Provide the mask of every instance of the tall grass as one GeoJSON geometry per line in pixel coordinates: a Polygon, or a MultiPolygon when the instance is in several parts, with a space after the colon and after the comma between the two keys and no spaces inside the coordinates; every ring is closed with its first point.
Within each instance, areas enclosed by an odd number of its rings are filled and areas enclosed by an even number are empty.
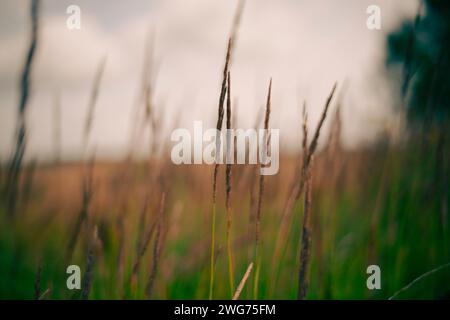
{"type": "MultiPolygon", "coordinates": [[[[232,53],[235,43],[245,1],[241,0],[239,3],[235,13],[226,52],[225,62],[222,75],[222,82],[219,97],[218,110],[218,114],[216,128],[220,133],[222,129],[224,112],[224,103],[227,90],[227,79],[232,53]]],[[[212,212],[211,235],[211,244],[210,267],[210,276],[209,299],[213,299],[214,281],[215,246],[216,214],[217,179],[219,167],[218,161],[219,157],[219,150],[221,150],[220,136],[216,136],[216,163],[214,166],[212,200],[212,212]]]]}
{"type": "Polygon", "coordinates": [[[232,166],[231,161],[235,155],[231,153],[231,121],[231,84],[230,73],[228,70],[227,83],[228,87],[227,92],[226,128],[227,128],[226,144],[227,148],[226,155],[227,162],[226,163],[226,198],[225,203],[227,219],[226,240],[227,244],[228,262],[228,268],[230,288],[231,296],[234,292],[234,283],[233,260],[231,238],[232,216],[230,199],[231,195],[231,174],[232,166]]]}
{"type": "MultiPolygon", "coordinates": [[[[450,197],[447,187],[444,137],[424,150],[413,143],[402,149],[391,146],[386,150],[378,146],[361,150],[335,152],[341,128],[338,108],[325,152],[318,153],[319,142],[337,87],[336,83],[326,101],[315,131],[309,131],[306,102],[303,106],[302,154],[294,159],[286,154],[282,155],[283,168],[276,179],[267,179],[257,171],[261,166],[235,166],[227,162],[225,170],[225,225],[216,216],[219,212],[219,164],[214,165],[212,208],[210,199],[204,196],[210,189],[211,173],[203,167],[183,169],[151,159],[147,162],[127,162],[119,165],[96,163],[94,188],[94,159],[79,166],[57,165],[58,173],[67,173],[67,180],[56,194],[52,180],[53,168],[30,166],[24,176],[20,210],[28,213],[17,223],[4,219],[4,206],[0,208],[0,272],[3,276],[0,297],[45,299],[163,298],[202,298],[209,289],[209,298],[228,297],[233,299],[264,298],[401,298],[409,296],[448,297],[449,264],[447,204],[450,197]],[[84,268],[81,292],[74,293],[67,290],[63,270],[69,262],[82,264],[84,268]],[[383,291],[370,292],[365,289],[364,269],[369,261],[383,267],[383,291]],[[226,245],[218,246],[216,242],[217,228],[226,228],[226,245]],[[429,234],[426,241],[417,241],[417,233],[429,234]],[[235,289],[235,274],[244,275],[235,289]],[[71,173],[78,177],[81,171],[82,180],[70,181],[71,173]],[[46,262],[45,267],[35,262],[37,256],[46,262]],[[243,221],[242,212],[248,213],[248,226],[243,221]],[[71,217],[68,207],[78,208],[71,217]],[[284,183],[292,178],[292,185],[284,188],[284,183]],[[81,189],[81,200],[73,196],[81,189]],[[170,198],[168,186],[175,191],[170,198]],[[204,239],[210,230],[212,239],[204,239]],[[73,218],[73,224],[65,223],[73,218]]],[[[243,6],[242,0],[236,11],[227,45],[218,105],[217,130],[222,131],[224,119],[228,130],[236,125],[236,104],[231,103],[231,63],[243,6]]],[[[153,87],[149,80],[149,62],[146,55],[139,110],[144,116],[136,127],[138,136],[131,149],[136,146],[145,126],[151,126],[151,156],[156,153],[156,135],[161,138],[161,111],[156,118],[153,102],[153,87]]],[[[97,69],[91,93],[83,138],[87,150],[104,63],[102,59],[97,69]]],[[[30,72],[37,40],[34,33],[21,83],[21,113],[25,114],[28,97],[30,72]]],[[[254,127],[266,129],[263,146],[269,153],[272,79],[268,87],[266,104],[254,127]]],[[[16,169],[20,170],[26,139],[25,121],[19,120],[16,169]]],[[[33,32],[37,32],[37,1],[32,1],[33,32]]],[[[217,136],[216,149],[218,155],[222,141],[217,136]]],[[[231,141],[227,134],[227,161],[231,141]]],[[[9,182],[16,175],[10,172],[9,182]]],[[[55,108],[55,119],[60,118],[55,108]]]]}
{"type": "Polygon", "coordinates": [[[163,215],[165,210],[166,194],[164,191],[161,196],[160,206],[157,218],[156,231],[155,239],[154,243],[151,268],[147,285],[145,291],[148,298],[152,296],[155,281],[158,269],[158,265],[163,244],[163,219],[164,219],[163,215]]]}
{"type": "Polygon", "coordinates": [[[104,71],[106,63],[106,55],[100,61],[97,67],[93,84],[91,89],[90,98],[88,105],[87,115],[85,121],[83,135],[83,143],[86,153],[86,150],[93,123],[94,116],[100,87],[101,81],[104,71]]]}
{"type": "Polygon", "coordinates": [[[96,225],[91,229],[89,233],[90,237],[88,244],[86,268],[83,279],[81,294],[81,299],[85,300],[89,298],[90,293],[93,280],[94,272],[94,267],[96,256],[96,252],[98,248],[98,230],[96,225]]]}
{"type": "MultiPolygon", "coordinates": [[[[260,251],[261,233],[260,227],[261,223],[261,213],[262,205],[264,194],[264,176],[260,171],[259,183],[258,200],[256,210],[255,240],[255,250],[254,259],[256,266],[254,276],[254,284],[253,293],[254,299],[257,299],[258,295],[259,276],[261,261],[260,251]]],[[[270,136],[268,131],[269,129],[269,125],[271,109],[271,99],[272,83],[272,79],[270,79],[267,96],[265,116],[264,123],[264,140],[262,144],[263,154],[264,159],[260,159],[260,167],[262,166],[261,161],[265,162],[265,156],[268,151],[270,136]]]]}
{"type": "Polygon", "coordinates": [[[89,217],[89,212],[91,204],[93,193],[93,177],[94,163],[95,161],[93,156],[92,158],[87,166],[86,171],[83,178],[82,189],[82,201],[80,210],[71,234],[70,233],[68,244],[67,244],[65,261],[68,263],[72,257],[75,249],[76,244],[81,232],[83,225],[87,226],[86,225],[89,217]]]}
{"type": "Polygon", "coordinates": [[[130,277],[129,284],[131,285],[132,289],[135,289],[138,274],[142,261],[152,237],[155,231],[155,229],[159,228],[159,223],[160,218],[158,216],[156,219],[151,225],[144,238],[141,240],[138,253],[136,257],[136,259],[132,268],[132,272],[130,277]]]}
{"type": "Polygon", "coordinates": [[[291,218],[295,205],[299,199],[303,191],[307,175],[307,171],[314,153],[316,150],[320,133],[337,86],[337,83],[335,83],[325,103],[325,105],[310,144],[307,146],[308,140],[306,124],[307,118],[306,111],[306,107],[304,104],[303,113],[304,118],[303,127],[303,158],[300,170],[295,177],[284,206],[281,217],[281,223],[277,233],[274,257],[272,267],[275,275],[272,284],[272,288],[275,286],[280,262],[280,258],[289,233],[289,227],[291,222],[291,218]]]}
{"type": "MultiPolygon", "coordinates": [[[[219,160],[221,147],[220,144],[220,136],[216,136],[216,162],[214,166],[213,181],[212,201],[213,209],[212,207],[211,244],[210,274],[210,280],[209,299],[213,298],[214,281],[215,243],[216,215],[217,179],[219,167],[218,158],[219,160]]],[[[232,41],[229,39],[228,43],[226,56],[221,89],[219,98],[218,113],[218,117],[217,122],[216,129],[221,132],[222,128],[223,119],[224,113],[224,102],[227,88],[226,86],[228,70],[229,62],[230,61],[231,45],[232,41]]]]}
{"type": "Polygon", "coordinates": [[[311,192],[312,184],[312,157],[311,162],[307,169],[305,185],[305,193],[304,202],[303,219],[302,234],[300,244],[300,258],[298,282],[298,288],[297,299],[302,300],[306,297],[308,289],[308,276],[311,252],[311,220],[312,190],[311,192]]]}
{"type": "Polygon", "coordinates": [[[30,79],[34,58],[38,44],[39,14],[40,0],[32,0],[30,9],[31,29],[31,36],[28,51],[19,84],[20,94],[17,119],[17,128],[15,146],[15,150],[12,157],[6,180],[6,200],[8,215],[12,218],[15,214],[18,189],[18,185],[19,175],[25,151],[27,135],[26,122],[26,113],[30,92],[30,79]]]}

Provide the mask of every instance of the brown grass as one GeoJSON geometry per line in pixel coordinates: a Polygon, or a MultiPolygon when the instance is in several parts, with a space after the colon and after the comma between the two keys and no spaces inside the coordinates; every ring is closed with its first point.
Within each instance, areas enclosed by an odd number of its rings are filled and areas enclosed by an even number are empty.
{"type": "Polygon", "coordinates": [[[247,280],[253,268],[253,262],[251,262],[248,267],[245,273],[234,294],[232,300],[238,300],[240,295],[247,280]]]}

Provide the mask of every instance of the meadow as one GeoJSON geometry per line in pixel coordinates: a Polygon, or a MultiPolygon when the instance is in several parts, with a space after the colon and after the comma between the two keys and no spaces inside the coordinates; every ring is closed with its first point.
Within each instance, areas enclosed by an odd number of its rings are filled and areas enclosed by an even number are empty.
{"type": "MultiPolygon", "coordinates": [[[[67,258],[70,239],[83,208],[83,167],[80,163],[34,167],[32,182],[23,194],[18,215],[11,221],[2,209],[1,238],[1,276],[0,297],[34,299],[36,279],[39,270],[39,293],[50,290],[44,298],[51,299],[80,298],[80,291],[71,292],[66,286],[66,265],[77,264],[86,272],[89,251],[92,246],[91,234],[95,225],[97,236],[90,299],[139,299],[148,297],[146,287],[155,264],[154,285],[150,298],[158,299],[200,299],[208,297],[211,212],[211,166],[179,166],[144,162],[130,165],[127,177],[120,175],[124,167],[116,163],[95,163],[93,170],[93,188],[86,221],[82,224],[72,257],[67,258]],[[160,232],[151,232],[160,211],[162,189],[167,191],[160,232]],[[151,233],[145,251],[137,250],[147,233],[151,233]],[[137,260],[141,262],[137,272],[132,272],[137,260]]],[[[449,261],[449,243],[448,220],[443,214],[442,205],[449,200],[449,190],[438,187],[439,174],[436,163],[438,156],[428,144],[392,148],[384,146],[357,152],[336,151],[331,154],[324,150],[316,157],[312,190],[312,239],[309,299],[386,299],[420,275],[449,261]],[[382,273],[382,290],[368,290],[366,286],[366,267],[372,264],[380,265],[382,273]]],[[[241,294],[243,299],[296,299],[299,250],[303,210],[302,201],[296,204],[281,251],[276,254],[276,240],[281,224],[281,213],[297,162],[295,157],[283,157],[278,176],[267,176],[261,227],[261,262],[258,297],[254,296],[251,276],[241,294]]],[[[233,218],[232,239],[236,286],[253,258],[256,185],[252,166],[237,166],[232,170],[233,184],[231,204],[233,218]]],[[[219,172],[216,231],[216,267],[214,298],[231,299],[226,255],[225,173],[219,172]]],[[[396,298],[448,298],[450,270],[444,269],[421,280],[396,298]]],[[[24,173],[24,185],[30,179],[24,173]]]]}
{"type": "MultiPolygon", "coordinates": [[[[302,118],[298,119],[298,130],[302,133],[300,153],[280,152],[279,173],[265,176],[260,174],[261,164],[174,165],[170,159],[170,143],[161,137],[152,141],[151,151],[160,150],[159,155],[141,159],[133,156],[144,126],[149,126],[154,138],[160,134],[152,103],[152,88],[145,71],[142,86],[141,118],[137,117],[136,134],[130,144],[130,152],[120,161],[97,160],[88,145],[95,107],[105,63],[101,60],[93,83],[84,130],[85,155],[78,161],[61,161],[57,155],[54,162],[23,162],[28,132],[24,121],[29,95],[30,75],[37,38],[38,10],[31,6],[32,36],[21,79],[18,131],[11,163],[2,165],[0,171],[0,299],[357,299],[450,299],[450,223],[448,217],[449,188],[448,127],[429,126],[422,130],[405,130],[401,139],[393,140],[387,135],[379,136],[376,142],[349,151],[342,144],[341,110],[346,107],[336,95],[341,88],[337,83],[326,98],[317,124],[307,120],[308,110],[304,106],[302,118]],[[80,290],[69,290],[66,283],[70,264],[81,266],[82,284],[80,290]],[[366,283],[369,265],[379,265],[381,272],[381,289],[369,290],[366,283]],[[327,133],[322,129],[326,124],[332,129],[327,133]]],[[[235,124],[231,99],[233,50],[242,10],[239,5],[228,38],[221,83],[218,89],[217,130],[231,129],[235,124]]],[[[271,113],[276,112],[271,96],[272,80],[267,79],[266,104],[261,119],[255,114],[255,128],[271,129],[271,113]]],[[[176,116],[168,115],[176,128],[176,116]]],[[[274,85],[284,86],[281,80],[274,85]]]]}

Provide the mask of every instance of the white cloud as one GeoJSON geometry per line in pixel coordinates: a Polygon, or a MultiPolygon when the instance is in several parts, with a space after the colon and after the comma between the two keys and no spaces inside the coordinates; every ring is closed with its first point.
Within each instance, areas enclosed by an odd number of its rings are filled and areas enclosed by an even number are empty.
{"type": "MultiPolygon", "coordinates": [[[[172,120],[181,107],[183,111],[182,125],[190,127],[193,119],[202,119],[213,125],[216,114],[217,97],[227,38],[237,1],[183,0],[157,1],[150,11],[137,14],[113,28],[105,28],[97,12],[83,10],[82,31],[71,31],[66,28],[64,14],[46,17],[41,32],[41,41],[33,76],[34,94],[29,116],[34,138],[30,143],[30,152],[43,155],[51,150],[51,98],[56,87],[61,90],[63,99],[63,138],[66,152],[77,150],[81,140],[81,130],[90,89],[98,62],[105,53],[109,56],[100,93],[94,126],[93,139],[100,147],[114,147],[123,152],[127,139],[131,110],[140,79],[145,41],[149,26],[156,29],[155,49],[158,72],[156,81],[157,101],[165,100],[164,109],[172,120]]],[[[248,0],[244,12],[232,69],[233,93],[239,100],[238,121],[241,126],[252,126],[257,111],[264,102],[269,77],[274,79],[273,110],[273,126],[282,127],[282,137],[294,146],[299,144],[298,128],[300,120],[299,101],[307,99],[310,110],[312,123],[316,121],[333,81],[349,80],[348,105],[350,118],[344,119],[348,142],[355,143],[372,138],[381,126],[364,123],[374,117],[381,120],[389,118],[389,92],[377,73],[383,58],[383,42],[386,33],[393,28],[405,17],[414,16],[417,1],[351,0],[340,1],[248,0]],[[370,4],[379,4],[382,10],[383,32],[368,31],[366,27],[366,7],[370,4]]],[[[22,33],[3,36],[0,46],[1,91],[8,91],[1,99],[9,110],[15,107],[15,84],[26,48],[26,28],[22,33]]],[[[2,110],[1,142],[0,151],[5,154],[6,141],[12,134],[10,122],[13,112],[2,110]]]]}

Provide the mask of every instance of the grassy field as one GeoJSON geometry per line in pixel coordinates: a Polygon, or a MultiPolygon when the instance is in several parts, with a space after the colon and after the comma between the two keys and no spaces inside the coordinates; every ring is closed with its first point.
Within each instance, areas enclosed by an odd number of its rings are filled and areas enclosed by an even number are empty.
{"type": "MultiPolygon", "coordinates": [[[[138,104],[129,153],[122,162],[97,161],[90,151],[90,136],[105,60],[101,60],[93,82],[82,140],[84,151],[79,162],[24,163],[28,131],[26,119],[34,54],[39,42],[39,1],[32,0],[30,14],[32,30],[28,52],[21,77],[16,139],[10,163],[0,167],[0,299],[232,299],[242,278],[240,299],[435,299],[450,298],[450,227],[448,205],[450,199],[448,128],[445,123],[438,129],[431,125],[421,131],[406,127],[398,141],[390,141],[389,136],[379,136],[376,143],[348,151],[341,146],[341,125],[338,111],[345,106],[340,98],[334,98],[336,84],[332,89],[317,125],[309,129],[306,106],[303,115],[301,154],[280,154],[280,172],[271,176],[260,176],[259,165],[173,165],[169,155],[170,146],[157,126],[160,119],[154,115],[149,47],[145,53],[141,98],[138,104]],[[150,160],[137,161],[133,158],[147,126],[151,133],[150,160]],[[66,283],[69,276],[66,271],[69,265],[81,266],[81,289],[69,290],[66,283]],[[381,289],[369,291],[367,267],[375,264],[381,269],[381,289]],[[319,135],[324,122],[331,122],[331,133],[325,138],[323,130],[319,149],[319,135]],[[162,150],[161,157],[156,156],[155,147],[162,150]]],[[[243,5],[240,0],[230,31],[218,99],[217,130],[234,127],[231,103],[231,61],[243,5]]],[[[269,81],[264,119],[255,118],[257,128],[270,129],[272,79],[269,81]]],[[[60,123],[55,123],[55,141],[61,142],[60,123]]],[[[178,127],[176,115],[169,115],[174,129],[178,127]]],[[[336,95],[343,94],[342,86],[337,86],[336,95]]]]}
{"type": "MultiPolygon", "coordinates": [[[[66,286],[66,266],[76,264],[86,273],[89,250],[93,251],[92,284],[89,299],[147,298],[162,299],[200,299],[208,297],[210,247],[212,166],[175,166],[154,161],[131,164],[111,163],[94,163],[92,178],[92,198],[87,205],[87,214],[81,225],[72,257],[68,258],[69,243],[83,208],[82,182],[86,173],[82,164],[48,165],[24,171],[19,209],[13,219],[9,218],[4,209],[1,213],[0,248],[1,298],[34,298],[37,273],[41,267],[39,293],[49,289],[45,299],[80,298],[81,290],[69,291],[66,286]],[[152,273],[155,281],[150,297],[145,290],[152,273]],[[149,234],[148,245],[141,256],[138,252],[139,243],[144,242],[149,234]],[[163,211],[160,202],[163,190],[167,195],[163,211]],[[151,229],[162,212],[162,223],[151,229]],[[139,259],[140,266],[133,277],[133,267],[139,259]],[[94,228],[97,240],[91,240],[94,228]]],[[[420,275],[450,261],[449,224],[444,205],[448,203],[450,190],[439,187],[449,178],[440,172],[439,157],[433,143],[409,144],[393,147],[380,146],[353,152],[321,150],[314,164],[312,195],[312,246],[308,299],[386,299],[420,275]],[[382,275],[382,290],[368,290],[366,286],[366,267],[372,264],[380,265],[382,275]]],[[[266,187],[261,220],[261,263],[257,297],[252,290],[254,278],[250,276],[241,294],[244,299],[296,299],[303,203],[299,200],[290,221],[286,241],[277,252],[276,243],[281,223],[281,214],[298,160],[287,156],[282,158],[279,175],[266,177],[266,187]]],[[[233,166],[231,202],[233,221],[231,232],[236,287],[253,258],[255,195],[256,184],[253,166],[233,166]]],[[[230,299],[226,247],[225,170],[220,167],[217,194],[216,251],[214,298],[230,299]]],[[[450,268],[444,268],[419,281],[396,298],[449,298],[450,268]]]]}

